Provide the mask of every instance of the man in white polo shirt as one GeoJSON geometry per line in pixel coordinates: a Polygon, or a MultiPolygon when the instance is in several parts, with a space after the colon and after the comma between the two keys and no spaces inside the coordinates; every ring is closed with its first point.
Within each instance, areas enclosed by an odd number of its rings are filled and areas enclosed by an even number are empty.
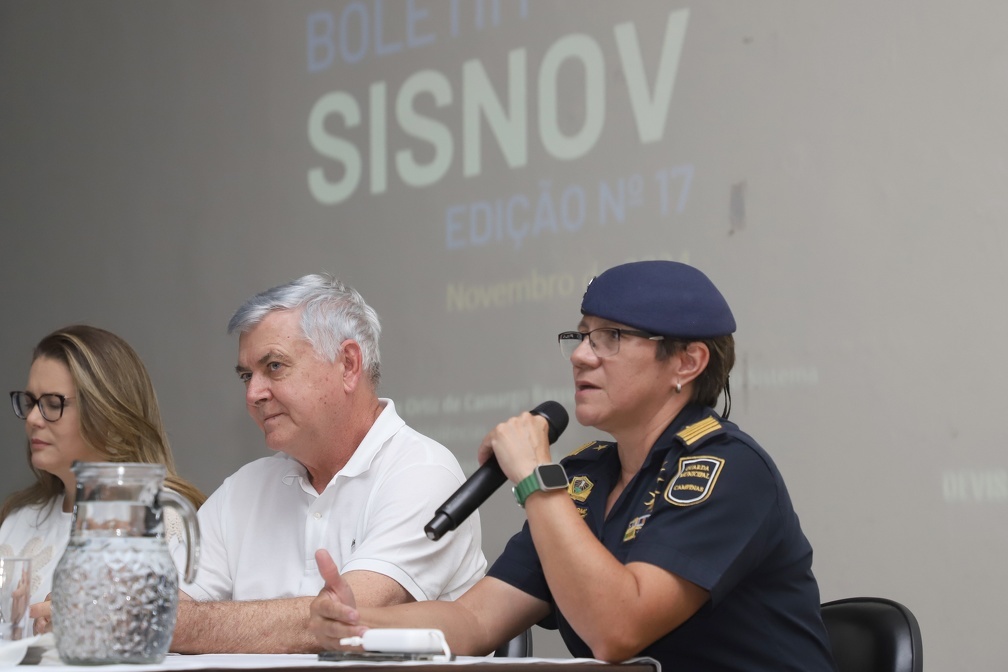
{"type": "Polygon", "coordinates": [[[411,429],[396,413],[392,400],[378,398],[380,326],[377,315],[356,291],[328,275],[310,275],[252,297],[233,315],[228,333],[239,333],[238,375],[245,386],[247,407],[275,454],[250,463],[229,477],[198,512],[202,539],[196,582],[184,585],[172,650],[180,652],[307,652],[319,650],[315,638],[306,629],[311,601],[323,586],[313,555],[318,548],[330,551],[361,604],[380,606],[422,600],[455,599],[482,577],[486,569],[478,517],[472,515],[444,542],[432,544],[424,533],[424,524],[465,479],[455,457],[443,446],[411,429]]]}

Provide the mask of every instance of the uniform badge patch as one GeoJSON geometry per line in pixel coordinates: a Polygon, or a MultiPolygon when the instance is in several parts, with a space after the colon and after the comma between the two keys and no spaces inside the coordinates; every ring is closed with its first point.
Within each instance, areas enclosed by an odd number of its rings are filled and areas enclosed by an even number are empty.
{"type": "Polygon", "coordinates": [[[623,542],[631,541],[636,537],[638,532],[642,529],[646,521],[650,516],[650,514],[646,514],[635,518],[631,520],[626,530],[623,538],[623,542]]]}
{"type": "Polygon", "coordinates": [[[568,489],[569,494],[572,499],[579,502],[585,502],[594,486],[593,482],[585,476],[575,476],[570,481],[568,489]]]}
{"type": "Polygon", "coordinates": [[[665,500],[676,506],[689,506],[702,502],[710,496],[720,472],[725,463],[723,459],[710,456],[695,456],[681,458],[679,462],[679,471],[669,484],[664,495],[665,500]]]}

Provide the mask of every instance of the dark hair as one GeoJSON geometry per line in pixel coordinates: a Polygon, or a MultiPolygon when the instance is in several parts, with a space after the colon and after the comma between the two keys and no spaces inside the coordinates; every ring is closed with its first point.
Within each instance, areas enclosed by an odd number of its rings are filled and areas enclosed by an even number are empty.
{"type": "Polygon", "coordinates": [[[735,349],[733,335],[728,334],[723,336],[689,341],[668,337],[658,343],[656,354],[658,360],[665,360],[687,347],[689,343],[696,342],[704,343],[709,352],[709,360],[707,366],[694,381],[694,387],[692,401],[714,408],[723,392],[725,399],[725,404],[722,416],[726,419],[730,413],[731,401],[729,382],[729,375],[735,363],[735,349]]]}

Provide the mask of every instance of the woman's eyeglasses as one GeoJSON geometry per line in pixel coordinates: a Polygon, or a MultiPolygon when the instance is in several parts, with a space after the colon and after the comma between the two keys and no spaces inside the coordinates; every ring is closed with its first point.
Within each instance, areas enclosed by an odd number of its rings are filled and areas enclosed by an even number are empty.
{"type": "Polygon", "coordinates": [[[55,422],[61,418],[67,401],[73,398],[58,394],[52,393],[43,394],[37,397],[26,391],[12,391],[10,393],[13,409],[18,418],[25,419],[29,416],[33,407],[37,407],[45,420],[55,422]]]}
{"type": "Polygon", "coordinates": [[[594,353],[599,357],[608,357],[619,353],[620,340],[623,335],[632,336],[658,341],[664,340],[664,336],[637,330],[621,328],[607,328],[594,329],[588,332],[566,331],[558,334],[558,340],[561,351],[564,357],[569,359],[583,340],[587,338],[594,353]]]}

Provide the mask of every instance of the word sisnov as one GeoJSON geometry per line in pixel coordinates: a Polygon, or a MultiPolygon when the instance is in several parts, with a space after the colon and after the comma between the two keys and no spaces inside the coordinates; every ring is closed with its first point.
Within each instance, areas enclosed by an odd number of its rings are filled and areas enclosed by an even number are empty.
{"type": "MultiPolygon", "coordinates": [[[[505,197],[447,206],[445,216],[445,245],[448,250],[487,246],[502,243],[510,244],[517,252],[526,240],[579,232],[591,221],[599,228],[626,223],[631,212],[645,204],[645,178],[638,173],[611,180],[601,180],[591,188],[573,183],[559,189],[553,189],[549,181],[540,181],[538,195],[518,193],[505,197]]],[[[657,171],[652,178],[657,191],[658,211],[661,218],[684,211],[694,176],[694,168],[690,163],[657,171]]]]}
{"type": "MultiPolygon", "coordinates": [[[[393,93],[385,80],[372,83],[368,88],[366,114],[359,99],[350,91],[338,90],[323,94],[311,108],[308,119],[308,138],[312,149],[327,162],[307,170],[309,192],[319,204],[335,205],[355,194],[364,179],[364,155],[367,159],[367,188],[372,196],[388,191],[391,170],[407,187],[422,188],[432,186],[446,176],[456,159],[456,142],[460,142],[462,176],[471,178],[483,172],[483,128],[494,141],[508,169],[523,168],[529,162],[529,69],[527,49],[516,48],[507,57],[506,94],[502,100],[479,58],[461,63],[461,80],[457,86],[440,70],[424,69],[409,75],[393,93]],[[394,149],[388,146],[390,116],[400,131],[423,146],[394,149]],[[365,148],[333,129],[356,129],[364,123],[368,131],[365,148]],[[437,110],[453,108],[454,117],[448,120],[425,112],[433,106],[437,110]]],[[[593,35],[578,33],[561,36],[544,51],[536,75],[538,140],[544,152],[555,160],[570,161],[584,157],[596,146],[606,126],[607,81],[610,77],[603,46],[593,35]],[[560,120],[571,116],[561,109],[563,100],[579,105],[580,128],[564,129],[560,120]],[[566,88],[574,81],[582,87],[578,95],[561,94],[561,72],[579,74],[562,82],[566,88]]],[[[668,14],[657,65],[646,68],[634,22],[623,22],[613,26],[613,38],[640,145],[663,140],[690,10],[681,8],[668,14]],[[648,83],[646,72],[654,72],[653,83],[648,83]]]]}

